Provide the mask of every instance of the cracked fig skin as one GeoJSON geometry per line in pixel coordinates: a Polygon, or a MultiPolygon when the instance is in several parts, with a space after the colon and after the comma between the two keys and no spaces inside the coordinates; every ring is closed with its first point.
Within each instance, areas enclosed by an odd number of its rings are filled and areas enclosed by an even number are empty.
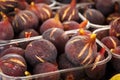
{"type": "Polygon", "coordinates": [[[42,23],[46,20],[52,17],[53,15],[53,13],[51,9],[48,5],[43,3],[39,3],[35,4],[34,2],[31,2],[30,7],[29,5],[28,10],[33,11],[31,12],[35,13],[38,18],[40,23],[42,23]]]}
{"type": "Polygon", "coordinates": [[[92,35],[88,36],[90,35],[76,36],[71,38],[67,43],[65,47],[65,52],[68,59],[73,63],[77,65],[86,65],[92,63],[94,61],[97,51],[97,45],[95,41],[95,36],[97,35],[92,34],[94,35],[92,35]]]}
{"type": "Polygon", "coordinates": [[[59,9],[58,12],[60,16],[60,20],[63,22],[64,21],[69,21],[74,20],[75,21],[79,21],[78,9],[76,7],[76,0],[72,0],[70,4],[64,6],[59,9]]]}
{"type": "Polygon", "coordinates": [[[38,26],[38,19],[36,15],[32,12],[28,10],[23,10],[15,9],[16,13],[16,14],[12,22],[13,27],[15,32],[18,33],[22,31],[22,30],[29,29],[29,28],[36,29],[38,26]]]}

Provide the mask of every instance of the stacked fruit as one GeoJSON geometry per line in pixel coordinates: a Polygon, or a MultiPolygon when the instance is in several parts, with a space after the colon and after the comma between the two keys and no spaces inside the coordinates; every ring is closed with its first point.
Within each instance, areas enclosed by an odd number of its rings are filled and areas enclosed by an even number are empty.
{"type": "Polygon", "coordinates": [[[98,34],[98,39],[102,41],[101,42],[109,48],[113,56],[110,63],[112,63],[109,65],[112,65],[113,69],[112,68],[110,69],[114,72],[112,72],[113,74],[116,73],[120,72],[120,64],[119,66],[120,58],[120,40],[119,36],[120,32],[119,31],[120,25],[119,20],[120,22],[120,17],[118,17],[118,18],[111,22],[110,27],[106,28],[107,29],[104,28],[100,30],[98,29],[96,33],[98,34]],[[104,36],[102,35],[105,34],[104,36]]]}
{"type": "MultiPolygon", "coordinates": [[[[43,39],[35,40],[28,43],[26,48],[24,49],[23,49],[19,47],[14,47],[13,45],[6,49],[2,51],[1,52],[0,57],[1,55],[0,62],[0,66],[1,72],[7,75],[12,76],[25,76],[27,71],[32,74],[38,74],[42,73],[58,71],[59,69],[63,69],[77,67],[82,67],[82,66],[91,64],[95,63],[94,66],[89,68],[85,70],[85,72],[80,70],[80,72],[78,71],[74,71],[69,73],[64,73],[65,75],[61,74],[61,77],[64,79],[69,79],[72,75],[72,78],[76,80],[79,78],[84,78],[85,75],[84,74],[88,75],[88,77],[92,79],[96,79],[96,75],[97,75],[97,79],[99,76],[99,79],[103,77],[104,76],[106,67],[105,68],[106,64],[100,66],[100,67],[96,65],[96,63],[102,60],[104,60],[105,57],[104,52],[105,54],[105,49],[103,48],[99,53],[98,50],[96,40],[96,35],[82,29],[75,34],[70,38],[69,37],[62,29],[58,28],[53,28],[46,30],[43,34],[43,39]],[[103,72],[104,74],[100,75],[99,70],[102,70],[102,74],[103,72]],[[91,75],[90,73],[94,73],[95,75],[91,75]],[[65,52],[64,50],[65,48],[65,52]]],[[[56,80],[60,79],[60,72],[58,72],[46,77],[41,77],[37,79],[48,80],[56,80]]]]}
{"type": "MultiPolygon", "coordinates": [[[[90,7],[84,8],[83,13],[83,14],[90,22],[94,24],[104,25],[108,24],[107,25],[111,23],[112,21],[118,17],[120,17],[120,1],[118,0],[94,0],[94,4],[96,4],[90,7]]],[[[88,1],[90,0],[85,0],[88,1]]]]}

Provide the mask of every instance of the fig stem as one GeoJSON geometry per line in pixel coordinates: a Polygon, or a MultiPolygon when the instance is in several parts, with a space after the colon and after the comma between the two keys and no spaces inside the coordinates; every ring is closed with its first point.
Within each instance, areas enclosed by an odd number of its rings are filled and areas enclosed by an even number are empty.
{"type": "Polygon", "coordinates": [[[59,14],[57,12],[54,18],[56,21],[60,21],[59,16],[59,14]]]}
{"type": "Polygon", "coordinates": [[[36,4],[33,2],[31,2],[30,5],[33,6],[36,4]]]}
{"type": "Polygon", "coordinates": [[[85,33],[84,29],[82,27],[80,30],[79,28],[79,33],[80,35],[84,35],[85,33]]]}
{"type": "Polygon", "coordinates": [[[3,20],[7,20],[9,18],[6,16],[7,15],[2,12],[0,12],[1,16],[2,16],[3,20]]]}
{"type": "Polygon", "coordinates": [[[92,41],[96,39],[96,33],[95,35],[94,33],[90,35],[90,37],[92,41]]]}
{"type": "Polygon", "coordinates": [[[110,52],[114,53],[114,49],[110,49],[110,52]]]}
{"type": "Polygon", "coordinates": [[[16,8],[14,9],[15,13],[19,13],[20,11],[20,9],[16,8]]]}
{"type": "Polygon", "coordinates": [[[25,32],[25,38],[30,38],[32,34],[32,32],[25,32]]]}
{"type": "Polygon", "coordinates": [[[80,29],[81,28],[85,28],[88,23],[88,20],[85,20],[79,24],[80,29]]]}
{"type": "Polygon", "coordinates": [[[72,0],[70,4],[72,6],[70,7],[75,7],[76,5],[76,0],[72,0]]]}
{"type": "Polygon", "coordinates": [[[31,74],[31,73],[27,71],[26,70],[24,74],[27,76],[30,76],[31,74]]]}
{"type": "Polygon", "coordinates": [[[93,71],[96,67],[98,65],[96,63],[100,61],[101,57],[104,56],[105,52],[105,48],[101,48],[99,52],[97,53],[99,53],[95,60],[95,62],[92,68],[93,71]]]}
{"type": "Polygon", "coordinates": [[[105,51],[105,48],[100,48],[102,49],[98,52],[102,55],[104,55],[105,51]]]}

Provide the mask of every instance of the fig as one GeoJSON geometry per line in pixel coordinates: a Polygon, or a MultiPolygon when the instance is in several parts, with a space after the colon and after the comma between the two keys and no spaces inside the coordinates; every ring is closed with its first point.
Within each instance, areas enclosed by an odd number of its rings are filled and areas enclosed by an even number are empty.
{"type": "Polygon", "coordinates": [[[12,54],[7,54],[4,56],[0,58],[0,68],[1,72],[7,75],[16,77],[20,76],[18,77],[23,76],[24,76],[24,73],[27,69],[27,67],[25,59],[21,56],[17,54],[14,54],[10,53],[12,54]]]}
{"type": "Polygon", "coordinates": [[[98,40],[99,39],[100,40],[109,35],[109,30],[102,30],[98,32],[96,32],[98,40]]]}
{"type": "MultiPolygon", "coordinates": [[[[82,68],[81,70],[77,70],[65,72],[66,73],[61,73],[61,78],[64,80],[79,80],[77,79],[81,80],[81,78],[83,78],[85,76],[84,71],[82,68]]],[[[66,54],[64,53],[60,55],[59,58],[59,62],[58,60],[59,66],[59,68],[62,69],[66,69],[78,67],[78,65],[76,65],[70,62],[67,58],[66,54]]]]}
{"type": "Polygon", "coordinates": [[[14,38],[14,31],[12,26],[10,22],[9,21],[8,17],[2,12],[0,12],[0,13],[2,17],[2,18],[0,22],[0,35],[1,33],[0,38],[2,40],[9,40],[14,38]]]}
{"type": "Polygon", "coordinates": [[[118,38],[120,37],[120,29],[119,31],[120,24],[119,26],[120,21],[120,17],[118,17],[118,18],[111,22],[110,26],[109,33],[110,36],[114,36],[118,38]]]}
{"type": "Polygon", "coordinates": [[[120,60],[119,58],[120,54],[120,46],[115,47],[117,48],[111,49],[111,51],[113,56],[110,62],[111,62],[111,63],[113,67],[116,72],[120,72],[120,64],[119,66],[120,60]]]}
{"type": "Polygon", "coordinates": [[[24,53],[25,53],[23,49],[19,47],[10,47],[6,49],[1,53],[0,57],[1,57],[7,54],[13,53],[14,54],[18,54],[24,57],[24,53]]]}
{"type": "Polygon", "coordinates": [[[45,31],[50,28],[59,28],[63,29],[63,26],[59,19],[59,15],[57,13],[54,18],[51,18],[45,21],[40,27],[40,29],[39,29],[41,34],[45,31]]]}
{"type": "Polygon", "coordinates": [[[14,8],[25,9],[28,5],[26,1],[24,0],[0,0],[0,6],[1,4],[0,8],[0,12],[1,11],[4,13],[8,14],[10,12],[14,11],[14,8]]]}
{"type": "Polygon", "coordinates": [[[16,6],[17,8],[18,1],[16,0],[0,0],[0,6],[1,4],[0,8],[0,12],[1,11],[5,13],[7,13],[13,11],[16,6]]]}
{"type": "Polygon", "coordinates": [[[95,9],[87,9],[84,13],[83,15],[92,23],[95,24],[103,25],[105,22],[105,18],[103,14],[99,11],[95,9]]]}
{"type": "Polygon", "coordinates": [[[43,3],[36,3],[36,4],[33,2],[32,1],[30,5],[27,9],[35,13],[38,18],[40,23],[42,23],[48,19],[52,17],[53,14],[51,9],[47,4],[43,3]]]}
{"type": "MultiPolygon", "coordinates": [[[[24,0],[15,0],[18,1],[17,9],[18,8],[22,10],[25,10],[29,4],[24,0]]],[[[16,7],[15,6],[15,8],[16,8],[16,7]]]]}
{"type": "Polygon", "coordinates": [[[57,49],[56,48],[50,41],[44,39],[40,39],[38,40],[37,40],[30,42],[27,46],[25,50],[25,58],[30,65],[33,66],[37,65],[39,63],[46,62],[47,61],[52,63],[56,62],[57,53],[57,49]]]}
{"type": "Polygon", "coordinates": [[[120,45],[120,43],[119,39],[113,36],[107,36],[101,39],[102,44],[103,42],[109,49],[113,49],[120,45]]]}
{"type": "Polygon", "coordinates": [[[114,13],[113,13],[109,15],[108,14],[107,20],[108,25],[109,24],[113,21],[119,17],[120,17],[119,8],[119,4],[120,3],[116,2],[114,4],[114,13]]]}
{"type": "Polygon", "coordinates": [[[29,28],[36,29],[38,26],[38,19],[36,15],[32,12],[28,10],[23,10],[15,9],[16,13],[16,14],[12,22],[12,23],[15,33],[18,33],[22,31],[22,30],[29,29],[29,28]]]}
{"type": "Polygon", "coordinates": [[[114,12],[114,4],[113,0],[96,0],[95,3],[97,11],[98,9],[101,13],[102,12],[103,15],[106,16],[113,12],[114,12]]]}
{"type": "Polygon", "coordinates": [[[74,21],[67,21],[63,22],[64,29],[65,31],[70,30],[79,29],[80,28],[84,28],[85,29],[88,22],[86,19],[85,21],[84,21],[79,24],[78,22],[74,21]]]}
{"type": "Polygon", "coordinates": [[[105,54],[104,56],[105,52],[105,48],[102,48],[97,54],[97,55],[94,62],[94,66],[90,68],[85,69],[85,72],[90,79],[91,80],[100,80],[105,76],[106,68],[106,64],[98,65],[96,63],[105,59],[105,54]],[[102,74],[101,75],[101,73],[102,73],[102,74]]]}
{"type": "Polygon", "coordinates": [[[65,21],[69,21],[74,20],[75,21],[79,21],[80,17],[79,19],[78,10],[76,7],[76,0],[72,0],[71,3],[60,8],[58,11],[60,18],[60,19],[62,22],[65,21]]]}
{"type": "Polygon", "coordinates": [[[64,51],[65,44],[66,44],[69,39],[69,36],[65,33],[63,29],[57,28],[52,28],[47,30],[42,34],[42,36],[43,38],[50,41],[56,46],[57,50],[59,53],[63,53],[64,51]]]}
{"type": "Polygon", "coordinates": [[[65,47],[65,52],[67,56],[67,57],[73,64],[80,65],[87,65],[93,62],[95,58],[97,51],[97,45],[95,39],[96,41],[96,34],[93,34],[89,35],[81,35],[72,37],[66,44],[65,47]]]}
{"type": "Polygon", "coordinates": [[[109,24],[113,23],[111,22],[113,21],[119,17],[120,17],[120,13],[116,12],[111,14],[107,17],[107,23],[109,24]]]}

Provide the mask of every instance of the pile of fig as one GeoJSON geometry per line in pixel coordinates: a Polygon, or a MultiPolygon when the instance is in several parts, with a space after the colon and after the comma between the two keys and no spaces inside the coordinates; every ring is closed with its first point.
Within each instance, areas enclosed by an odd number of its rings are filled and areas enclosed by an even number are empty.
{"type": "Polygon", "coordinates": [[[97,29],[100,30],[95,33],[97,33],[97,37],[100,41],[101,40],[102,43],[110,50],[112,55],[112,59],[110,61],[108,66],[109,66],[108,70],[107,70],[110,75],[113,75],[120,72],[120,64],[119,66],[120,60],[120,34],[119,36],[120,32],[119,30],[120,26],[120,17],[117,17],[116,19],[111,22],[109,26],[111,26],[107,28],[109,29],[104,29],[104,28],[101,30],[97,29]]]}
{"type": "Polygon", "coordinates": [[[70,71],[63,73],[59,72],[59,70],[66,69],[68,69],[76,67],[82,67],[82,66],[96,63],[104,59],[105,57],[104,52],[105,54],[105,49],[101,51],[97,51],[99,50],[98,46],[96,42],[96,34],[94,34],[88,31],[89,30],[79,29],[79,31],[77,33],[70,37],[69,36],[69,35],[65,33],[65,31],[59,28],[52,28],[47,30],[42,34],[43,38],[36,40],[32,41],[28,43],[27,44],[25,48],[23,48],[17,45],[7,45],[10,46],[0,52],[0,68],[1,72],[7,75],[16,77],[27,76],[31,76],[37,74],[52,72],[56,72],[53,74],[42,77],[38,77],[37,80],[54,80],[65,79],[63,80],[70,79],[77,80],[78,78],[81,79],[81,78],[84,79],[86,74],[89,79],[96,79],[96,76],[91,75],[89,74],[90,72],[96,74],[99,78],[100,79],[105,75],[106,65],[106,64],[100,66],[95,65],[92,67],[84,71],[83,69],[78,71],[70,71]],[[96,70],[97,68],[101,70],[102,70],[99,74],[99,72],[100,71],[96,70]],[[100,75],[101,73],[102,72],[104,72],[104,74],[100,75]]]}
{"type": "MultiPolygon", "coordinates": [[[[100,46],[96,41],[96,38],[101,34],[94,34],[91,30],[91,28],[87,28],[90,22],[95,24],[99,24],[101,25],[111,23],[111,28],[109,31],[110,36],[100,40],[113,51],[112,52],[119,54],[119,50],[120,42],[119,40],[120,36],[119,29],[120,17],[114,20],[113,18],[119,15],[120,10],[119,9],[120,5],[119,1],[105,0],[107,4],[106,6],[103,0],[55,0],[56,4],[51,7],[51,4],[54,2],[51,0],[1,0],[0,3],[0,43],[7,43],[3,46],[0,45],[0,72],[8,76],[11,76],[19,79],[22,77],[32,76],[34,77],[27,80],[84,80],[82,79],[89,80],[100,80],[105,78],[107,68],[107,64],[97,65],[97,63],[102,61],[108,57],[107,53],[104,47],[100,46]],[[77,7],[84,2],[85,3],[94,3],[93,9],[88,6],[84,6],[84,11],[83,16],[87,19],[82,21],[79,15],[80,11],[81,10],[77,7]],[[75,70],[72,68],[87,66],[93,64],[93,66],[83,69],[75,70]],[[39,39],[29,40],[36,36],[42,36],[39,39]],[[15,44],[14,39],[23,41],[15,44]],[[8,44],[9,42],[13,41],[13,44],[8,44]],[[68,4],[64,4],[62,3],[70,3],[68,4]],[[63,4],[64,5],[60,5],[59,3],[63,4]],[[110,19],[112,16],[112,20],[110,19]]],[[[116,65],[118,68],[120,66],[116,65]]],[[[0,78],[2,78],[0,73],[0,78]]]]}
{"type": "MultiPolygon", "coordinates": [[[[94,5],[90,7],[89,6],[85,8],[84,7],[83,13],[84,17],[86,17],[91,23],[101,25],[108,25],[109,24],[118,17],[120,17],[120,1],[118,0],[94,0],[94,5]]],[[[91,1],[93,0],[89,0],[91,1]]]]}

